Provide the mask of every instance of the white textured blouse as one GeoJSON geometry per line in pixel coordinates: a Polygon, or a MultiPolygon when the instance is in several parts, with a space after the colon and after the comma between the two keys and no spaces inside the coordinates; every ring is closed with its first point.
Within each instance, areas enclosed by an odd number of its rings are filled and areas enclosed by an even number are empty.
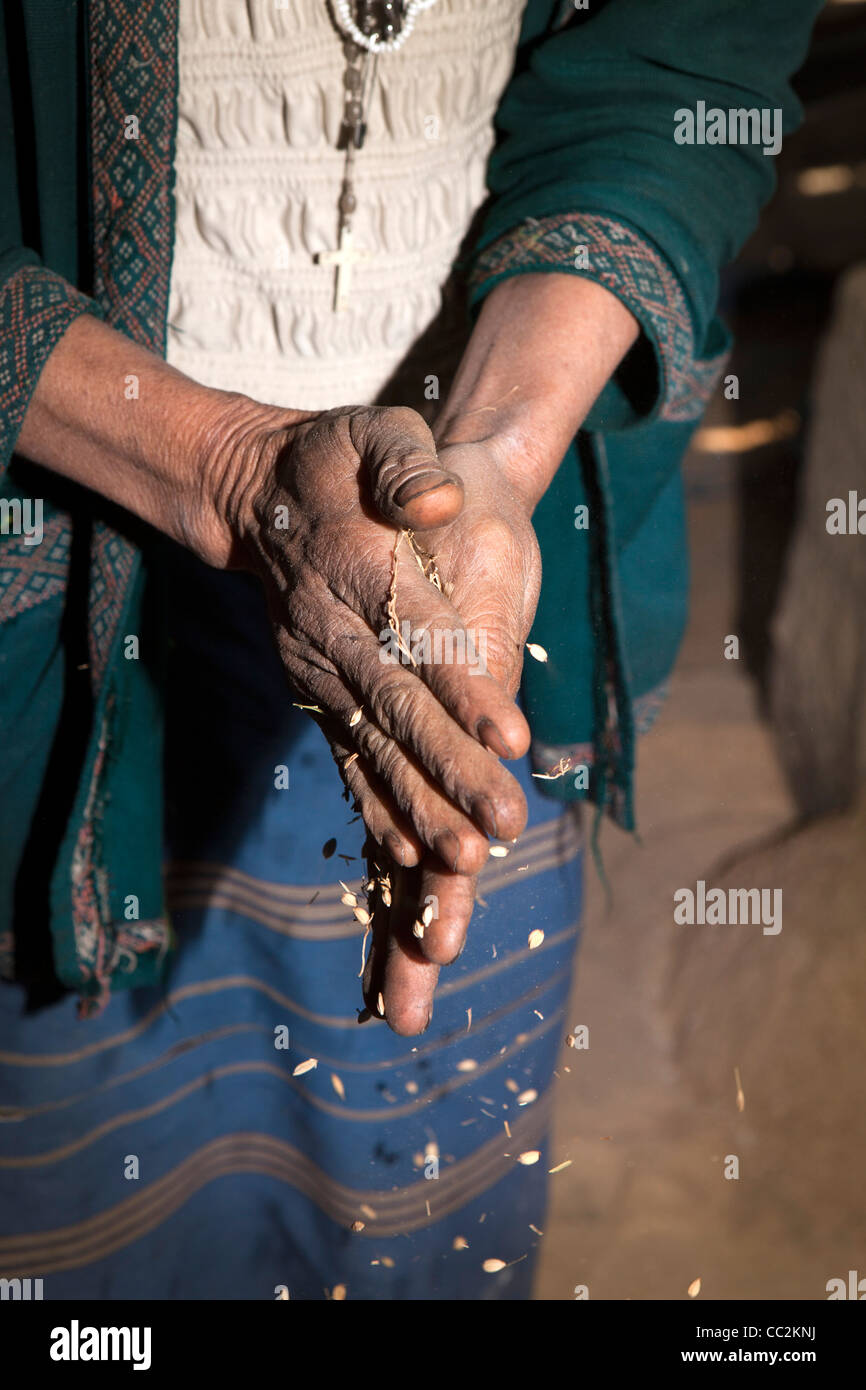
{"type": "Polygon", "coordinates": [[[485,195],[485,166],[493,141],[493,117],[513,64],[525,0],[443,0],[422,14],[402,51],[380,58],[365,144],[355,161],[354,243],[369,255],[354,268],[347,308],[333,311],[334,269],[314,262],[315,254],[335,249],[344,156],[336,147],[344,104],[342,39],[326,0],[181,0],[179,31],[179,112],[176,157],[176,224],[169,307],[168,361],[205,385],[241,391],[269,403],[311,409],[374,401],[384,389],[390,400],[414,398],[463,324],[462,311],[445,290],[459,247],[485,195]],[[392,379],[401,367],[405,388],[397,390],[392,379]]]}

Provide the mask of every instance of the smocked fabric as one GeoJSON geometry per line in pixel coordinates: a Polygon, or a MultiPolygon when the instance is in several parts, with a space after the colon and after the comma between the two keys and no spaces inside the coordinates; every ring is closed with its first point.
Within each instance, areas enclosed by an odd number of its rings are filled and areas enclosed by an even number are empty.
{"type": "Polygon", "coordinates": [[[175,175],[176,219],[168,330],[168,361],[209,386],[241,391],[275,404],[314,409],[374,400],[437,316],[460,246],[485,196],[485,170],[493,139],[493,117],[512,68],[524,4],[519,0],[443,0],[421,15],[405,49],[379,60],[379,77],[369,111],[367,140],[356,161],[355,243],[368,257],[354,266],[347,309],[333,312],[334,268],[316,263],[316,254],[335,249],[344,155],[336,148],[344,100],[342,43],[325,0],[288,0],[284,8],[268,0],[181,0],[179,24],[179,88],[175,175]]]}

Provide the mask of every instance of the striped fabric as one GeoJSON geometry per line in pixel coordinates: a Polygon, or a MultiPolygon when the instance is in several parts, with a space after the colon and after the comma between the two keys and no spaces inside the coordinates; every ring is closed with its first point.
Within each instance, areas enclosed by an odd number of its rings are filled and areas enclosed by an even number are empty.
{"type": "Polygon", "coordinates": [[[432,1025],[420,1038],[398,1038],[379,1020],[360,1022],[362,929],[340,900],[342,881],[360,887],[363,825],[352,814],[320,733],[291,703],[269,641],[258,591],[240,576],[212,574],[183,556],[172,597],[175,639],[171,686],[168,897],[179,949],[166,989],[117,993],[102,1016],[79,1023],[71,997],[23,1019],[17,986],[0,990],[0,1277],[42,1277],[46,1297],[270,1299],[283,1284],[292,1298],[321,1299],[343,1284],[350,1299],[527,1298],[544,1214],[552,1071],[567,1028],[564,1014],[581,909],[581,832],[574,812],[542,798],[525,765],[518,770],[532,809],[530,826],[506,858],[489,860],[467,946],[456,965],[443,970],[432,1025]],[[274,769],[288,767],[289,788],[276,790],[274,769]],[[528,935],[536,926],[545,932],[540,948],[529,950],[528,935]],[[540,1162],[522,1166],[517,1155],[540,1149],[540,1162]],[[508,1262],[498,1274],[481,1269],[489,1258],[508,1262]],[[312,1058],[317,1066],[294,1076],[296,1066],[312,1058]]]}

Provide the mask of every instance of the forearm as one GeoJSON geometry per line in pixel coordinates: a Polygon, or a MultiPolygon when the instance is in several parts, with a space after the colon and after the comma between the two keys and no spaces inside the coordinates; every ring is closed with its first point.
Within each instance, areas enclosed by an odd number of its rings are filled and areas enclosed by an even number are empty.
{"type": "Polygon", "coordinates": [[[232,542],[229,524],[235,478],[231,459],[248,431],[259,425],[268,408],[241,396],[206,388],[169,366],[163,360],[93,317],[83,316],[74,321],[48,357],[27,410],[16,445],[19,454],[106,497],[190,548],[211,564],[224,565],[230,562],[232,542]]]}
{"type": "Polygon", "coordinates": [[[638,322],[620,300],[594,281],[564,273],[517,275],[497,286],[486,299],[434,432],[440,443],[498,441],[509,481],[533,508],[547,488],[570,443],[600,392],[639,335],[638,322]]]}

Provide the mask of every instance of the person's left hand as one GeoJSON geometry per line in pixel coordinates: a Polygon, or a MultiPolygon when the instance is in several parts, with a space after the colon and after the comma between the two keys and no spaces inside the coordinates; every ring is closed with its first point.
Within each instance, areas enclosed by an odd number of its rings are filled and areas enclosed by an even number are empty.
{"type": "MultiPolygon", "coordinates": [[[[525,644],[538,600],[542,569],[531,517],[598,394],[639,336],[637,320],[616,295],[592,279],[559,271],[508,276],[487,295],[434,430],[440,464],[463,477],[465,509],[447,530],[419,533],[419,542],[435,556],[442,579],[453,586],[448,593],[466,628],[484,634],[486,668],[514,697],[519,685],[525,644]]],[[[364,978],[365,999],[373,1014],[383,1012],[394,1031],[409,1035],[423,1030],[432,1016],[433,993],[440,965],[453,961],[462,949],[474,902],[476,875],[451,873],[429,855],[415,868],[390,868],[390,908],[379,900],[373,919],[373,943],[364,978]],[[418,932],[427,896],[438,898],[438,914],[418,932]]],[[[498,749],[503,757],[522,755],[520,749],[498,749]]]]}
{"type": "MultiPolygon", "coordinates": [[[[495,437],[480,442],[437,445],[442,465],[463,478],[465,493],[464,512],[446,529],[418,534],[419,545],[434,558],[443,582],[453,586],[448,594],[474,641],[477,661],[514,697],[519,687],[525,644],[538,601],[541,575],[540,553],[531,521],[531,502],[510,483],[505,466],[506,439],[495,437]]],[[[432,1000],[440,966],[454,961],[463,948],[475,898],[476,876],[450,872],[428,854],[417,868],[405,869],[389,864],[391,905],[386,906],[379,894],[374,895],[372,943],[364,975],[364,999],[373,1013],[380,1014],[380,1001],[391,1029],[409,1036],[425,1029],[432,1015],[432,1000]],[[423,923],[423,907],[431,896],[438,907],[430,922],[423,923]]],[[[500,754],[507,758],[516,752],[503,746],[500,754]]]]}

